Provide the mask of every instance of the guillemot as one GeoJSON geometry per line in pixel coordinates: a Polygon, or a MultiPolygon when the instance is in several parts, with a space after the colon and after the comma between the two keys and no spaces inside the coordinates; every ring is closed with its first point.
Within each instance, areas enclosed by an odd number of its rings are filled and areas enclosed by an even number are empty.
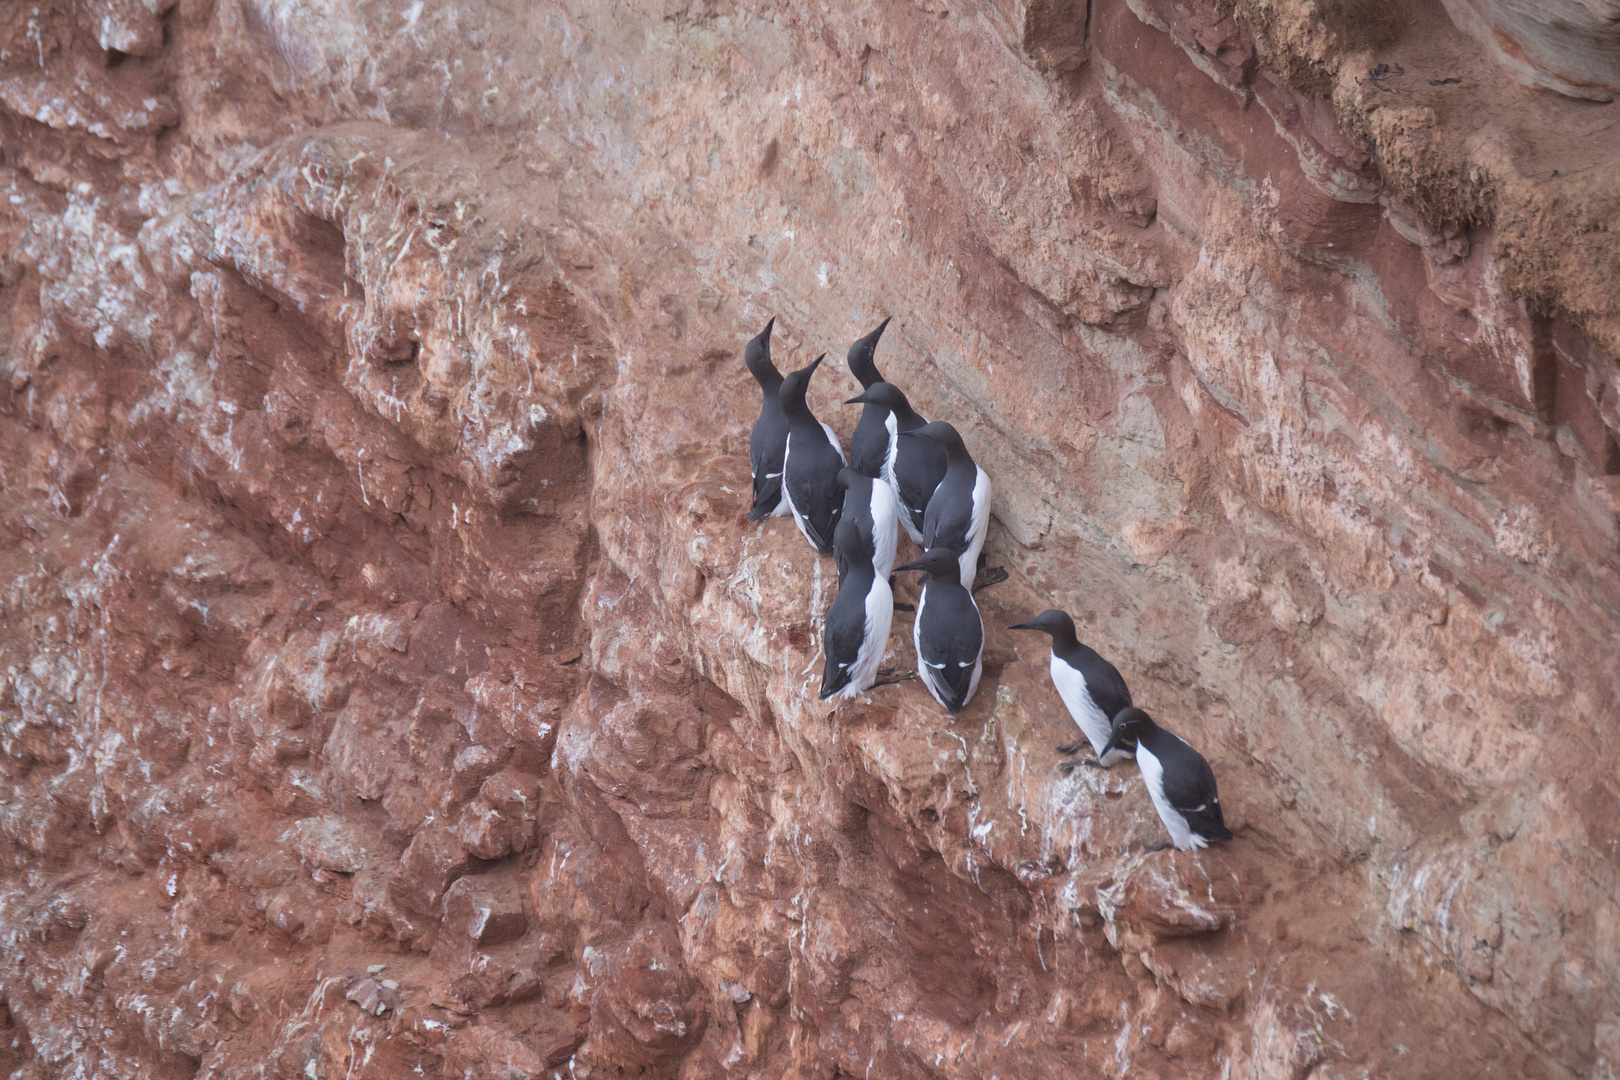
{"type": "MultiPolygon", "coordinates": [[[[893,569],[898,531],[896,511],[891,488],[880,480],[875,480],[850,466],[839,471],[838,480],[845,491],[841,517],[842,521],[853,522],[860,528],[871,548],[871,564],[876,575],[887,582],[893,569]]],[[[834,559],[840,558],[835,536],[834,559]]],[[[844,570],[841,560],[839,566],[840,574],[844,570]]]]}
{"type": "Polygon", "coordinates": [[[1123,743],[1104,760],[1102,752],[1112,736],[1112,718],[1132,704],[1130,690],[1114,665],[1078,640],[1073,619],[1061,610],[1048,609],[1032,619],[1009,627],[1016,630],[1040,630],[1051,637],[1050,674],[1055,687],[1085,738],[1058,746],[1059,753],[1072,756],[1088,741],[1098,757],[1096,761],[1065,761],[1060,766],[1066,774],[1077,764],[1107,767],[1133,756],[1135,742],[1123,743]]]}
{"type": "MultiPolygon", "coordinates": [[[[866,475],[876,478],[881,476],[881,470],[887,456],[890,434],[885,424],[886,412],[880,406],[869,404],[864,409],[852,437],[850,452],[851,465],[866,475]]],[[[851,372],[861,384],[864,392],[883,380],[875,365],[874,356],[875,348],[890,320],[886,318],[877,328],[850,346],[847,355],[847,363],[851,372]]]]}
{"type": "Polygon", "coordinates": [[[887,575],[874,572],[873,551],[868,537],[854,520],[844,519],[835,530],[834,551],[840,567],[839,591],[826,613],[824,632],[824,674],[820,697],[852,697],[873,687],[886,649],[893,611],[893,599],[887,575]]]}
{"type": "Polygon", "coordinates": [[[823,354],[806,367],[786,376],[779,391],[779,402],[789,424],[783,467],[783,498],[805,538],[822,554],[831,554],[834,531],[840,519],[844,493],[838,482],[838,473],[846,464],[838,439],[832,429],[814,417],[805,398],[811,376],[824,358],[823,354]]]}
{"type": "Polygon", "coordinates": [[[952,713],[959,712],[973,698],[982,674],[983,624],[971,592],[961,584],[959,556],[947,548],[935,548],[924,553],[923,557],[896,569],[900,571],[915,570],[925,571],[914,623],[914,644],[917,656],[917,673],[931,694],[952,713]]]}
{"type": "Polygon", "coordinates": [[[960,579],[967,587],[972,587],[978,568],[978,559],[984,543],[989,521],[991,486],[988,476],[974,461],[955,428],[945,421],[934,421],[900,435],[899,439],[924,440],[944,448],[947,466],[945,475],[930,497],[924,514],[922,542],[927,549],[947,548],[959,555],[960,579]]]}
{"type": "Polygon", "coordinates": [[[862,421],[872,409],[881,409],[888,443],[880,474],[893,490],[900,522],[914,542],[923,544],[923,524],[928,501],[946,474],[947,463],[944,449],[927,439],[900,439],[899,434],[922,428],[928,422],[913,410],[903,392],[889,383],[879,382],[845,404],[865,404],[862,421]]]}
{"type": "Polygon", "coordinates": [[[751,521],[787,513],[788,509],[781,497],[782,485],[781,480],[789,426],[778,397],[783,378],[771,359],[770,341],[774,316],[759,335],[750,340],[745,350],[745,363],[761,388],[763,398],[759,415],[751,431],[750,454],[754,500],[747,519],[751,521]]]}
{"type": "MultiPolygon", "coordinates": [[[[1113,733],[1100,756],[1104,757],[1130,739],[1136,740],[1136,759],[1153,804],[1177,851],[1204,847],[1211,841],[1228,842],[1234,837],[1224,824],[1214,774],[1204,757],[1179,737],[1157,725],[1145,711],[1129,706],[1114,718],[1113,733]]],[[[1169,845],[1155,845],[1154,851],[1169,845]]]]}

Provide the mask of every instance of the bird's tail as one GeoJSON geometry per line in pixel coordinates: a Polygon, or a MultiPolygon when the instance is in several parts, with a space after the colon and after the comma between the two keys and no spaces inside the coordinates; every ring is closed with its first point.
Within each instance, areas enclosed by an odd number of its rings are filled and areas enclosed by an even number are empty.
{"type": "Polygon", "coordinates": [[[782,496],[781,484],[774,482],[756,492],[756,497],[746,520],[755,521],[770,516],[777,510],[782,496]]]}
{"type": "Polygon", "coordinates": [[[825,672],[820,694],[820,700],[825,700],[840,692],[848,686],[850,680],[847,668],[840,670],[834,665],[828,665],[834,669],[825,672]]]}
{"type": "Polygon", "coordinates": [[[954,672],[947,674],[948,669],[940,671],[941,681],[949,692],[950,700],[946,704],[948,711],[954,715],[960,712],[966,707],[973,688],[971,667],[958,667],[954,672]]]}

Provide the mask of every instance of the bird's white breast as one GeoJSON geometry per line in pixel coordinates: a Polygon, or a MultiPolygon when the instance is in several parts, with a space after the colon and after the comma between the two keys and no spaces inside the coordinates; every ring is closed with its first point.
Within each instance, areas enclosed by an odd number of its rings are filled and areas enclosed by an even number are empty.
{"type": "Polygon", "coordinates": [[[869,689],[873,683],[885,653],[893,614],[893,595],[886,576],[876,576],[866,598],[864,635],[851,675],[851,685],[860,687],[861,691],[869,689]]]}
{"type": "Polygon", "coordinates": [[[892,411],[886,414],[884,422],[888,438],[887,450],[881,473],[882,478],[893,487],[897,487],[894,470],[898,446],[898,440],[897,421],[892,411]]]}
{"type": "Polygon", "coordinates": [[[1050,663],[1050,670],[1053,683],[1073,719],[1091,744],[1095,753],[1100,757],[1109,740],[1111,732],[1110,720],[1093,700],[1083,674],[1053,652],[1050,663]]]}
{"type": "Polygon", "coordinates": [[[898,530],[896,500],[892,488],[882,481],[873,483],[870,499],[870,511],[873,523],[874,571],[877,577],[886,583],[894,565],[898,530]]]}
{"type": "MultiPolygon", "coordinates": [[[[964,705],[974,697],[982,675],[983,637],[981,632],[980,645],[973,662],[973,670],[967,692],[962,700],[964,705]]],[[[970,591],[969,596],[970,601],[977,611],[976,601],[973,600],[970,591]]]]}
{"type": "Polygon", "coordinates": [[[939,680],[936,667],[930,665],[923,651],[921,630],[928,591],[926,583],[922,588],[918,601],[913,624],[913,636],[918,676],[933,697],[943,705],[948,691],[939,680]]]}
{"type": "Polygon", "coordinates": [[[1207,846],[1207,840],[1194,834],[1183,816],[1171,806],[1164,792],[1163,767],[1161,761],[1139,741],[1136,754],[1139,769],[1159,817],[1170,835],[1176,850],[1188,850],[1207,846]]]}
{"type": "Polygon", "coordinates": [[[827,437],[828,441],[838,454],[842,463],[847,465],[847,459],[842,448],[839,440],[833,429],[825,422],[819,422],[827,437]]]}
{"type": "Polygon", "coordinates": [[[793,502],[787,473],[791,459],[791,449],[792,437],[791,432],[785,442],[784,459],[784,467],[781,498],[801,532],[809,539],[810,532],[803,516],[793,502]]]}

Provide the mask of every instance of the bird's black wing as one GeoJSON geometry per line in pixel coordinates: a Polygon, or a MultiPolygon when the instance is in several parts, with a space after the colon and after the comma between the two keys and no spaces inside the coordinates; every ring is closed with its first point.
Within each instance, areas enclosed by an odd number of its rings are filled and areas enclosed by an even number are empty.
{"type": "Polygon", "coordinates": [[[748,520],[756,520],[775,511],[781,497],[782,479],[786,447],[787,423],[779,408],[773,409],[768,406],[763,408],[750,436],[750,459],[754,496],[754,501],[748,520]]]}
{"type": "MultiPolygon", "coordinates": [[[[872,496],[871,485],[857,481],[844,490],[841,515],[839,521],[851,521],[858,527],[867,545],[875,549],[875,523],[873,519],[871,507],[872,496]]],[[[835,550],[835,557],[841,574],[844,569],[843,560],[835,550]]]]}
{"type": "Polygon", "coordinates": [[[958,707],[964,703],[972,684],[972,673],[976,660],[963,660],[939,670],[938,674],[943,682],[950,688],[954,700],[958,707]]]}
{"type": "Polygon", "coordinates": [[[1062,658],[1082,673],[1093,701],[1111,721],[1121,710],[1133,704],[1132,697],[1124,679],[1114,665],[1086,645],[1079,644],[1062,658]]]}
{"type": "Polygon", "coordinates": [[[928,502],[923,525],[924,544],[925,548],[944,547],[957,552],[965,550],[973,519],[973,485],[947,482],[939,485],[928,502]]]}
{"type": "Polygon", "coordinates": [[[950,687],[957,701],[963,701],[970,687],[974,667],[982,654],[983,628],[979,612],[968,590],[959,585],[937,584],[931,585],[924,609],[927,624],[923,628],[923,636],[931,655],[921,658],[934,667],[941,680],[950,687]]]}
{"type": "Polygon", "coordinates": [[[919,530],[923,529],[926,508],[948,469],[944,450],[936,445],[923,439],[900,439],[896,456],[895,472],[901,501],[912,516],[913,523],[919,530]]]}
{"type": "Polygon", "coordinates": [[[756,473],[754,482],[755,498],[748,516],[749,521],[758,520],[769,515],[776,510],[782,496],[781,476],[765,479],[756,473]]]}
{"type": "Polygon", "coordinates": [[[880,476],[888,454],[889,434],[885,421],[889,410],[879,405],[867,403],[864,407],[850,443],[850,466],[869,477],[876,478],[880,476]]]}
{"type": "Polygon", "coordinates": [[[824,441],[810,444],[802,451],[795,451],[795,461],[800,463],[799,453],[803,452],[802,468],[796,466],[794,473],[793,502],[803,517],[812,540],[822,554],[831,554],[833,533],[842,517],[844,491],[838,482],[837,475],[844,464],[836,449],[824,441]]]}
{"type": "MultiPolygon", "coordinates": [[[[800,508],[808,535],[821,554],[833,554],[831,538],[842,516],[842,505],[835,497],[842,492],[827,491],[824,485],[813,485],[805,498],[806,506],[800,508]]],[[[800,500],[795,497],[795,506],[800,500]]]]}
{"type": "Polygon", "coordinates": [[[1149,749],[1160,759],[1164,773],[1164,794],[1171,807],[1181,813],[1194,833],[1210,840],[1230,840],[1233,836],[1224,824],[1214,773],[1204,757],[1177,736],[1161,730],[1161,735],[1149,749]]]}
{"type": "Polygon", "coordinates": [[[872,584],[871,574],[856,573],[842,575],[839,591],[827,612],[824,630],[824,674],[820,697],[825,698],[847,686],[851,667],[855,663],[864,637],[866,616],[866,599],[872,584]]]}

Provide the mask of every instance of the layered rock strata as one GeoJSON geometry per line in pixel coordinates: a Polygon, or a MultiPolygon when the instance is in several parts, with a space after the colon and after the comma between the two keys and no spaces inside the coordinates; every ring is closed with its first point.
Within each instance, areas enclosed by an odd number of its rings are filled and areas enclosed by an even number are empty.
{"type": "MultiPolygon", "coordinates": [[[[0,528],[1,1073],[24,1076],[929,1076],[1590,1077],[1620,1069],[1620,788],[1615,775],[1620,297],[1612,110],[1518,86],[1431,1],[1393,18],[1356,3],[1009,0],[872,5],[270,3],[253,0],[39,2],[0,14],[0,528]],[[952,418],[997,485],[989,553],[1013,578],[984,594],[988,662],[978,699],[952,722],[915,686],[887,687],[838,710],[817,702],[820,621],[836,577],[783,520],[745,524],[753,388],[740,348],[772,314],[784,368],[842,345],[892,313],[877,361],[927,416],[952,418]],[[1066,607],[1154,714],[1211,758],[1237,841],[1206,853],[1144,853],[1162,832],[1133,769],[1059,775],[1053,746],[1074,736],[1046,674],[1044,640],[1002,629],[1046,606],[1066,607]]],[[[826,369],[811,400],[847,439],[855,380],[826,369]]],[[[896,617],[893,658],[909,658],[909,621],[896,617]]]]}

